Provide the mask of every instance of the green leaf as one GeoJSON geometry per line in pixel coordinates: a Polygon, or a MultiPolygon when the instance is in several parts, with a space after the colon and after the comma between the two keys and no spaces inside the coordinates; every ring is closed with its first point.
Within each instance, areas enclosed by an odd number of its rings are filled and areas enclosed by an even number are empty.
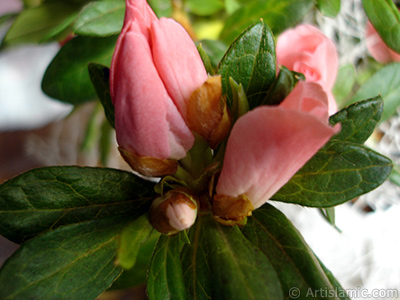
{"type": "Polygon", "coordinates": [[[112,149],[115,144],[115,137],[113,128],[107,120],[103,120],[100,130],[99,149],[100,158],[100,162],[102,166],[107,166],[108,162],[112,149]]]}
{"type": "Polygon", "coordinates": [[[332,92],[337,103],[339,107],[343,107],[347,102],[349,95],[353,88],[355,81],[355,72],[353,64],[348,64],[341,67],[340,68],[337,75],[334,87],[333,86],[332,92]]]}
{"type": "Polygon", "coordinates": [[[118,256],[118,263],[125,269],[131,269],[135,265],[138,254],[142,244],[148,239],[153,229],[152,225],[149,222],[147,213],[133,221],[129,224],[122,230],[119,243],[118,256]]]}
{"type": "Polygon", "coordinates": [[[104,2],[91,2],[82,9],[75,21],[74,26],[74,33],[79,35],[96,36],[102,37],[117,34],[121,31],[123,23],[125,11],[125,1],[106,1],[104,2]]]}
{"type": "Polygon", "coordinates": [[[189,10],[192,13],[201,16],[208,16],[218,12],[219,11],[224,8],[224,1],[222,0],[187,0],[186,2],[186,6],[189,10]]]}
{"type": "Polygon", "coordinates": [[[340,11],[341,4],[340,0],[317,0],[317,7],[321,12],[323,14],[326,16],[331,17],[336,17],[340,11]]]}
{"type": "Polygon", "coordinates": [[[263,21],[259,21],[244,31],[229,48],[224,56],[218,66],[217,73],[221,74],[222,80],[223,93],[227,95],[228,105],[232,105],[232,101],[233,97],[228,78],[232,77],[238,84],[242,84],[248,98],[250,109],[251,109],[261,104],[268,90],[275,79],[276,66],[275,47],[274,39],[271,30],[263,21]]]}
{"type": "Polygon", "coordinates": [[[369,19],[376,30],[380,36],[384,41],[386,45],[395,51],[400,53],[400,14],[396,6],[392,0],[362,0],[363,7],[369,19]]]}
{"type": "Polygon", "coordinates": [[[202,48],[204,51],[208,56],[213,67],[215,69],[220,61],[224,55],[227,49],[228,48],[226,44],[220,41],[216,40],[202,40],[198,43],[200,44],[201,43],[202,48]]]}
{"type": "MultiPolygon", "coordinates": [[[[173,9],[172,6],[172,1],[168,0],[148,0],[148,3],[151,7],[157,16],[158,18],[165,17],[171,17],[173,9]]],[[[109,0],[112,1],[114,0],[109,0]]]]}
{"type": "Polygon", "coordinates": [[[4,45],[13,45],[23,43],[39,43],[48,38],[65,29],[68,25],[72,23],[80,8],[80,5],[60,1],[56,1],[58,2],[44,3],[37,7],[23,10],[20,14],[7,33],[3,41],[4,45]],[[54,28],[58,28],[56,32],[54,28]]]}
{"type": "Polygon", "coordinates": [[[155,230],[154,230],[149,239],[142,243],[137,256],[136,262],[133,268],[129,270],[124,270],[122,274],[114,283],[110,288],[110,290],[116,290],[125,289],[136,286],[141,285],[146,283],[147,279],[147,272],[152,256],[153,251],[158,240],[161,234],[155,230]]]}
{"type": "Polygon", "coordinates": [[[188,299],[269,299],[275,300],[283,299],[281,287],[276,272],[265,256],[260,250],[246,239],[237,226],[233,227],[225,226],[218,223],[210,216],[199,217],[196,225],[190,232],[191,244],[186,244],[183,250],[183,261],[185,278],[189,294],[188,299]]]}
{"type": "Polygon", "coordinates": [[[304,78],[304,75],[291,71],[285,67],[281,66],[279,74],[275,80],[263,101],[262,105],[277,105],[281,103],[287,96],[291,91],[300,79],[304,78]]]}
{"type": "Polygon", "coordinates": [[[332,140],[337,140],[346,141],[363,144],[371,135],[380,119],[383,112],[383,102],[380,96],[375,98],[355,103],[343,109],[334,115],[330,117],[330,124],[341,123],[341,131],[336,135],[332,137],[332,140]]]}
{"type": "Polygon", "coordinates": [[[42,81],[42,89],[48,96],[70,104],[77,105],[95,99],[96,94],[90,80],[87,68],[90,62],[95,62],[107,65],[110,64],[117,38],[116,36],[105,38],[82,37],[78,36],[69,41],[58,53],[48,67],[42,81]]]}
{"type": "Polygon", "coordinates": [[[78,223],[88,220],[101,219],[111,215],[130,215],[132,220],[145,212],[148,207],[154,183],[146,181],[128,172],[113,169],[81,167],[46,167],[48,168],[35,169],[22,174],[6,182],[0,186],[0,233],[12,241],[18,242],[26,240],[42,232],[65,224],[78,223]]]}
{"type": "Polygon", "coordinates": [[[161,236],[155,248],[148,273],[148,279],[147,292],[150,300],[158,300],[169,299],[178,300],[180,299],[185,300],[187,299],[185,287],[183,280],[182,269],[182,265],[180,259],[180,253],[182,246],[180,234],[172,236],[161,235],[161,236]]]}
{"type": "Polygon", "coordinates": [[[323,148],[294,175],[289,182],[280,189],[272,198],[274,200],[313,207],[330,207],[343,203],[368,192],[374,189],[384,182],[390,174],[392,167],[392,163],[390,159],[361,145],[348,142],[335,140],[329,143],[323,148]]]}
{"type": "Polygon", "coordinates": [[[390,181],[398,186],[400,186],[400,167],[398,165],[394,165],[394,167],[390,175],[389,179],[390,181]]]}
{"type": "MultiPolygon", "coordinates": [[[[324,271],[321,267],[318,260],[301,235],[289,220],[279,210],[268,204],[266,204],[253,212],[253,216],[248,218],[248,223],[243,227],[242,231],[248,240],[257,246],[262,251],[277,273],[282,289],[286,299],[307,299],[308,293],[322,289],[328,293],[335,291],[324,271]]],[[[326,297],[325,299],[338,299],[334,297],[326,297]]],[[[310,297],[316,299],[320,299],[320,297],[310,297]]]]}
{"type": "Polygon", "coordinates": [[[115,129],[115,109],[111,97],[110,92],[109,75],[110,71],[109,68],[103,65],[94,63],[89,63],[88,67],[90,79],[101,102],[103,106],[105,115],[111,126],[115,129]]]}
{"type": "Polygon", "coordinates": [[[225,25],[221,33],[221,38],[225,43],[229,44],[244,30],[256,20],[261,19],[271,28],[275,35],[288,28],[296,25],[301,22],[304,16],[314,7],[314,0],[257,0],[243,6],[239,9],[226,20],[225,25]]]}
{"type": "Polygon", "coordinates": [[[358,101],[366,99],[375,97],[379,95],[381,96],[384,102],[384,109],[381,121],[385,121],[395,113],[400,104],[400,63],[393,63],[385,66],[370,77],[360,88],[353,97],[351,101],[352,103],[358,101]]]}
{"type": "Polygon", "coordinates": [[[89,300],[93,299],[110,286],[123,270],[114,263],[118,244],[117,239],[121,227],[120,218],[113,218],[100,221],[93,221],[61,227],[55,230],[48,232],[25,243],[7,261],[0,272],[0,299],[5,300],[36,299],[51,300],[55,299],[62,300],[76,299],[89,300]]]}
{"type": "Polygon", "coordinates": [[[245,114],[249,111],[249,104],[242,84],[238,84],[234,81],[232,77],[230,77],[229,80],[230,86],[232,90],[232,105],[231,114],[234,122],[240,117],[245,114]]]}
{"type": "Polygon", "coordinates": [[[200,42],[199,45],[198,44],[197,49],[199,53],[206,70],[208,74],[213,75],[215,74],[215,71],[212,65],[209,57],[202,47],[202,45],[200,42]]]}

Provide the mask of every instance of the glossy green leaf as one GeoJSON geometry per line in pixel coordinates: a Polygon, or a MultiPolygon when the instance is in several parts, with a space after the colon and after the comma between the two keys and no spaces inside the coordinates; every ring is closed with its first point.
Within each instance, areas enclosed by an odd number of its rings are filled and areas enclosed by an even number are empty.
{"type": "MultiPolygon", "coordinates": [[[[283,292],[285,299],[306,299],[307,293],[322,289],[328,291],[335,291],[324,271],[321,267],[318,260],[301,235],[289,220],[279,210],[268,204],[266,204],[253,212],[253,216],[248,218],[248,223],[243,227],[242,231],[248,240],[257,246],[262,251],[277,273],[283,292]]],[[[327,297],[323,299],[339,299],[334,297],[327,297]]],[[[310,297],[316,299],[320,297],[310,297]]]]}
{"type": "Polygon", "coordinates": [[[347,102],[349,95],[353,88],[355,81],[355,72],[353,64],[348,64],[341,67],[340,68],[337,75],[334,87],[333,86],[332,92],[337,103],[339,107],[343,107],[347,102]]]}
{"type": "Polygon", "coordinates": [[[380,36],[389,47],[395,51],[400,53],[400,14],[396,6],[392,0],[362,0],[363,7],[369,19],[380,36]]]}
{"type": "Polygon", "coordinates": [[[244,31],[229,48],[224,56],[218,66],[217,73],[221,74],[222,80],[223,93],[227,95],[228,106],[232,104],[232,91],[229,82],[231,76],[238,84],[242,84],[248,98],[250,109],[254,108],[262,102],[268,90],[275,79],[276,67],[275,45],[274,38],[270,29],[263,21],[259,21],[244,31]]]}
{"type": "Polygon", "coordinates": [[[13,24],[7,33],[3,41],[4,45],[13,45],[23,43],[39,43],[55,35],[60,32],[72,23],[80,8],[80,5],[59,1],[44,4],[40,5],[40,6],[22,11],[13,24]]]}
{"type": "Polygon", "coordinates": [[[197,46],[197,49],[199,53],[206,70],[209,75],[214,75],[215,73],[215,71],[212,65],[209,57],[205,51],[204,50],[201,43],[197,46]]]}
{"type": "Polygon", "coordinates": [[[0,299],[5,300],[37,299],[46,300],[68,300],[72,299],[91,300],[107,289],[122,272],[122,268],[115,264],[118,234],[121,228],[120,218],[113,218],[100,221],[94,221],[60,227],[35,238],[25,243],[7,261],[0,272],[0,299]]]}
{"type": "Polygon", "coordinates": [[[271,199],[284,202],[294,203],[305,206],[318,207],[330,207],[343,203],[368,192],[374,189],[384,182],[390,174],[392,167],[392,163],[390,159],[361,145],[343,141],[332,141],[323,148],[294,175],[287,184],[282,187],[271,199]]]}
{"type": "Polygon", "coordinates": [[[102,2],[92,2],[85,6],[76,18],[74,25],[74,33],[80,35],[97,36],[102,37],[117,34],[121,31],[123,23],[125,11],[125,1],[104,1],[102,2]]]}
{"type": "Polygon", "coordinates": [[[35,169],[22,174],[6,182],[0,186],[0,233],[12,241],[19,242],[30,238],[42,232],[65,224],[78,223],[88,220],[101,219],[111,215],[130,215],[132,220],[143,213],[148,207],[154,183],[149,182],[137,177],[131,173],[113,169],[81,167],[46,167],[48,168],[35,169]]]}
{"type": "Polygon", "coordinates": [[[379,95],[381,96],[384,102],[384,109],[381,121],[385,121],[395,113],[397,109],[400,105],[400,63],[393,63],[385,66],[370,77],[360,88],[355,94],[350,102],[354,102],[370,98],[376,97],[379,95]]]}
{"type": "Polygon", "coordinates": [[[264,105],[277,105],[281,103],[291,91],[299,80],[304,78],[304,75],[291,71],[285,67],[281,66],[279,74],[275,80],[267,94],[262,103],[264,105]]]}
{"type": "Polygon", "coordinates": [[[256,0],[258,1],[253,1],[243,6],[234,13],[226,20],[224,28],[221,33],[221,39],[228,44],[232,43],[238,35],[255,21],[261,19],[271,28],[274,34],[278,34],[287,28],[292,27],[301,22],[304,16],[314,7],[314,0],[256,0]]]}
{"type": "Polygon", "coordinates": [[[329,17],[336,17],[340,11],[341,4],[341,0],[317,0],[317,7],[321,12],[323,14],[329,17]]]}
{"type": "Polygon", "coordinates": [[[199,217],[196,226],[190,230],[191,243],[184,246],[182,257],[186,284],[189,295],[188,299],[271,299],[275,300],[284,299],[277,273],[260,249],[246,239],[237,226],[233,227],[221,225],[210,216],[199,217]]]}
{"type": "Polygon", "coordinates": [[[343,109],[334,115],[330,117],[330,123],[333,125],[337,123],[341,123],[341,130],[338,135],[333,136],[332,140],[337,140],[346,141],[363,144],[370,136],[373,132],[381,117],[383,112],[383,100],[379,97],[355,103],[343,109]]]}
{"type": "Polygon", "coordinates": [[[118,263],[125,269],[131,269],[135,265],[138,254],[142,244],[148,239],[153,229],[152,225],[149,222],[147,213],[133,221],[125,227],[123,229],[121,233],[119,244],[118,255],[118,263]]]}
{"type": "Polygon", "coordinates": [[[125,289],[144,284],[147,282],[147,271],[152,257],[153,251],[158,240],[161,234],[155,230],[154,230],[150,237],[146,241],[142,243],[136,258],[136,262],[133,268],[128,270],[124,270],[120,277],[118,278],[110,288],[110,290],[116,290],[125,289]]]}
{"type": "Polygon", "coordinates": [[[148,273],[148,278],[147,291],[149,300],[162,300],[166,299],[181,300],[187,300],[186,291],[183,279],[182,270],[182,266],[180,258],[180,253],[182,246],[180,234],[172,236],[161,235],[161,236],[155,248],[148,273]]]}
{"type": "Polygon", "coordinates": [[[109,68],[103,65],[94,63],[89,63],[88,67],[90,79],[101,102],[103,106],[105,115],[111,126],[115,129],[115,109],[111,97],[110,92],[109,75],[110,71],[109,68]]]}
{"type": "Polygon", "coordinates": [[[58,53],[46,70],[42,83],[42,89],[47,95],[60,101],[76,105],[95,99],[96,94],[92,85],[87,68],[90,62],[94,62],[109,65],[113,54],[117,36],[105,38],[84,37],[78,36],[69,41],[58,53]]]}
{"type": "MultiPolygon", "coordinates": [[[[173,9],[172,6],[172,1],[170,0],[149,0],[147,1],[157,16],[158,18],[165,17],[171,17],[173,9]]],[[[114,0],[109,0],[112,1],[114,0]]]]}
{"type": "Polygon", "coordinates": [[[208,16],[218,12],[219,11],[224,8],[224,1],[222,0],[187,0],[186,2],[186,6],[189,10],[192,13],[201,16],[208,16]]]}

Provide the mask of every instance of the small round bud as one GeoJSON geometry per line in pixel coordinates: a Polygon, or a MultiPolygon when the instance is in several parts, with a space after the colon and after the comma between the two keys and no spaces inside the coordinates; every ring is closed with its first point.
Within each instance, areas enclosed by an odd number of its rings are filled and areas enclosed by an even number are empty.
{"type": "Polygon", "coordinates": [[[150,208],[149,214],[150,222],[159,232],[170,235],[189,228],[194,224],[197,216],[197,201],[192,191],[183,188],[179,188],[170,191],[163,196],[157,197],[153,202],[150,208]]]}

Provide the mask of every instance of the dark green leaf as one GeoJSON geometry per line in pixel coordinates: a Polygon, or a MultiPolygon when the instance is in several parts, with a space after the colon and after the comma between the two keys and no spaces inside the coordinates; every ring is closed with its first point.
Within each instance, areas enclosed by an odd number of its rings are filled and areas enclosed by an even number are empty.
{"type": "Polygon", "coordinates": [[[262,103],[264,105],[277,105],[281,103],[291,91],[298,81],[300,74],[292,71],[283,66],[281,66],[279,74],[275,80],[262,103]]]}
{"type": "Polygon", "coordinates": [[[219,11],[224,8],[224,1],[222,0],[186,0],[186,5],[190,12],[197,15],[202,16],[206,16],[211,15],[218,12],[219,11]]]}
{"type": "Polygon", "coordinates": [[[363,7],[369,19],[376,30],[380,36],[389,47],[395,51],[400,53],[400,14],[396,6],[392,0],[362,0],[363,7]]]}
{"type": "Polygon", "coordinates": [[[97,36],[102,37],[117,34],[121,31],[123,23],[125,11],[125,1],[104,1],[102,2],[92,2],[85,6],[79,14],[74,23],[74,32],[79,35],[97,36]]]}
{"type": "Polygon", "coordinates": [[[321,13],[329,17],[336,17],[339,12],[340,12],[341,3],[340,1],[342,0],[317,0],[317,6],[321,13]]]}
{"type": "Polygon", "coordinates": [[[362,144],[370,137],[381,117],[383,110],[383,100],[379,97],[359,102],[358,102],[347,107],[330,117],[330,123],[333,125],[337,123],[341,123],[341,131],[331,139],[335,140],[347,141],[362,144]]]}
{"type": "Polygon", "coordinates": [[[379,95],[381,96],[384,102],[384,109],[381,121],[385,121],[396,112],[396,110],[400,105],[400,63],[393,63],[383,67],[368,79],[360,88],[352,98],[351,102],[354,102],[366,99],[375,97],[379,95]]]}
{"type": "Polygon", "coordinates": [[[42,89],[47,95],[58,100],[76,105],[95,99],[96,94],[90,80],[87,68],[90,62],[94,62],[109,65],[111,61],[117,37],[115,36],[105,38],[79,37],[74,38],[70,41],[60,50],[47,69],[42,82],[42,89]]]}
{"type": "Polygon", "coordinates": [[[112,215],[130,215],[132,220],[142,214],[148,207],[148,200],[152,195],[152,189],[154,184],[137,177],[131,173],[113,169],[72,167],[49,167],[29,171],[10,180],[0,186],[0,233],[12,241],[19,242],[30,238],[46,230],[55,228],[64,224],[78,223],[88,220],[100,219],[112,215]]]}
{"type": "Polygon", "coordinates": [[[218,223],[210,216],[199,217],[198,224],[190,231],[191,243],[186,245],[183,251],[183,264],[185,267],[185,279],[187,283],[190,299],[271,299],[276,300],[283,299],[281,287],[276,273],[272,266],[260,249],[249,242],[243,235],[237,226],[233,227],[225,226],[218,223]]]}
{"type": "MultiPolygon", "coordinates": [[[[158,18],[165,17],[171,17],[173,9],[172,6],[172,1],[168,0],[148,0],[148,2],[151,7],[157,16],[158,18]]],[[[109,0],[112,1],[114,0],[109,0]]]]}
{"type": "MultiPolygon", "coordinates": [[[[321,266],[312,251],[306,243],[301,235],[287,218],[279,210],[268,204],[266,204],[253,212],[253,216],[248,218],[248,223],[244,226],[242,230],[247,239],[259,247],[273,267],[278,275],[283,291],[285,299],[306,299],[307,293],[323,289],[327,292],[329,291],[333,292],[335,291],[321,266]]],[[[325,299],[338,299],[334,297],[326,297],[325,299]]],[[[314,299],[320,299],[320,297],[310,297],[314,299]]]]}
{"type": "Polygon", "coordinates": [[[197,47],[197,49],[199,53],[204,65],[206,70],[209,75],[214,75],[215,73],[215,71],[212,65],[209,57],[202,47],[202,46],[201,42],[197,47]]]}
{"type": "Polygon", "coordinates": [[[302,21],[303,17],[314,7],[314,0],[256,0],[258,1],[253,1],[239,9],[226,20],[224,28],[221,33],[221,38],[225,43],[229,44],[244,30],[256,20],[263,19],[266,24],[271,28],[274,34],[278,34],[284,30],[297,24],[302,21]]]}
{"type": "Polygon", "coordinates": [[[299,204],[304,206],[319,207],[329,207],[337,205],[357,197],[374,189],[384,182],[391,172],[392,167],[392,163],[390,159],[361,145],[342,141],[332,141],[323,148],[293,176],[291,180],[278,191],[272,198],[274,200],[299,204]]]}
{"type": "Polygon", "coordinates": [[[90,63],[88,66],[90,79],[102,104],[104,108],[105,115],[111,126],[115,129],[115,109],[111,97],[110,93],[109,76],[109,68],[105,66],[100,64],[90,63]]]}
{"type": "Polygon", "coordinates": [[[251,109],[261,104],[268,90],[275,79],[276,68],[275,45],[273,36],[271,30],[263,21],[259,21],[244,31],[235,41],[230,47],[222,59],[218,66],[217,73],[221,74],[222,78],[223,93],[227,95],[228,104],[232,105],[232,91],[229,82],[231,76],[238,84],[242,84],[248,98],[250,109],[251,109]]]}
{"type": "Polygon", "coordinates": [[[118,242],[117,238],[122,225],[118,222],[120,218],[99,220],[61,227],[55,230],[48,232],[25,243],[5,264],[0,272],[0,299],[5,300],[37,299],[46,300],[68,300],[73,299],[92,300],[111,285],[116,278],[121,274],[122,269],[115,264],[115,259],[118,242]]]}
{"type": "Polygon", "coordinates": [[[152,254],[158,239],[159,239],[160,233],[154,230],[152,234],[147,241],[143,242],[139,250],[137,257],[136,262],[133,268],[129,270],[124,270],[122,274],[114,283],[109,290],[114,290],[125,289],[136,286],[141,285],[146,283],[147,277],[147,271],[151,260],[152,254]]]}
{"type": "Polygon", "coordinates": [[[24,10],[15,21],[7,33],[4,39],[4,45],[12,45],[22,43],[39,43],[55,35],[60,32],[72,23],[80,8],[80,5],[57,1],[58,2],[46,3],[34,8],[24,10]]]}
{"type": "Polygon", "coordinates": [[[181,234],[170,236],[161,235],[161,236],[155,248],[148,273],[148,279],[147,292],[150,300],[161,300],[166,299],[181,300],[187,300],[186,292],[182,272],[182,267],[180,257],[180,253],[182,246],[180,235],[181,234]]]}
{"type": "Polygon", "coordinates": [[[129,224],[122,230],[119,243],[118,256],[118,263],[125,269],[131,269],[135,265],[138,254],[142,244],[148,239],[153,229],[152,225],[149,222],[147,213],[133,221],[129,224]]]}

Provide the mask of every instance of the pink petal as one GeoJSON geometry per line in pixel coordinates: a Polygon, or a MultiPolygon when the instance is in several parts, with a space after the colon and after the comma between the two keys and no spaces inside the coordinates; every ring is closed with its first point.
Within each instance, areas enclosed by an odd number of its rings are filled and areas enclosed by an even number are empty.
{"type": "Polygon", "coordinates": [[[279,106],[288,109],[293,109],[308,113],[315,116],[319,119],[324,122],[328,122],[328,99],[326,94],[320,85],[315,83],[304,82],[300,81],[288,96],[284,100],[279,106]]]}
{"type": "Polygon", "coordinates": [[[116,130],[118,143],[125,151],[132,151],[138,155],[154,157],[162,159],[170,158],[179,159],[186,156],[186,151],[192,146],[194,138],[168,94],[154,66],[149,46],[146,39],[141,33],[136,23],[132,23],[121,40],[118,54],[115,58],[113,66],[113,82],[112,86],[115,109],[116,130]]]}
{"type": "Polygon", "coordinates": [[[207,74],[201,59],[195,45],[188,34],[181,25],[171,19],[162,18],[159,22],[153,22],[151,30],[152,46],[152,52],[155,65],[163,82],[166,87],[169,94],[184,117],[186,116],[186,106],[192,92],[202,85],[207,79],[207,74]]]}
{"type": "Polygon", "coordinates": [[[261,206],[287,182],[336,132],[338,128],[332,128],[317,118],[302,111],[280,107],[262,106],[251,111],[239,119],[235,124],[228,141],[223,167],[216,189],[216,193],[234,197],[245,193],[256,209],[261,206]]]}

